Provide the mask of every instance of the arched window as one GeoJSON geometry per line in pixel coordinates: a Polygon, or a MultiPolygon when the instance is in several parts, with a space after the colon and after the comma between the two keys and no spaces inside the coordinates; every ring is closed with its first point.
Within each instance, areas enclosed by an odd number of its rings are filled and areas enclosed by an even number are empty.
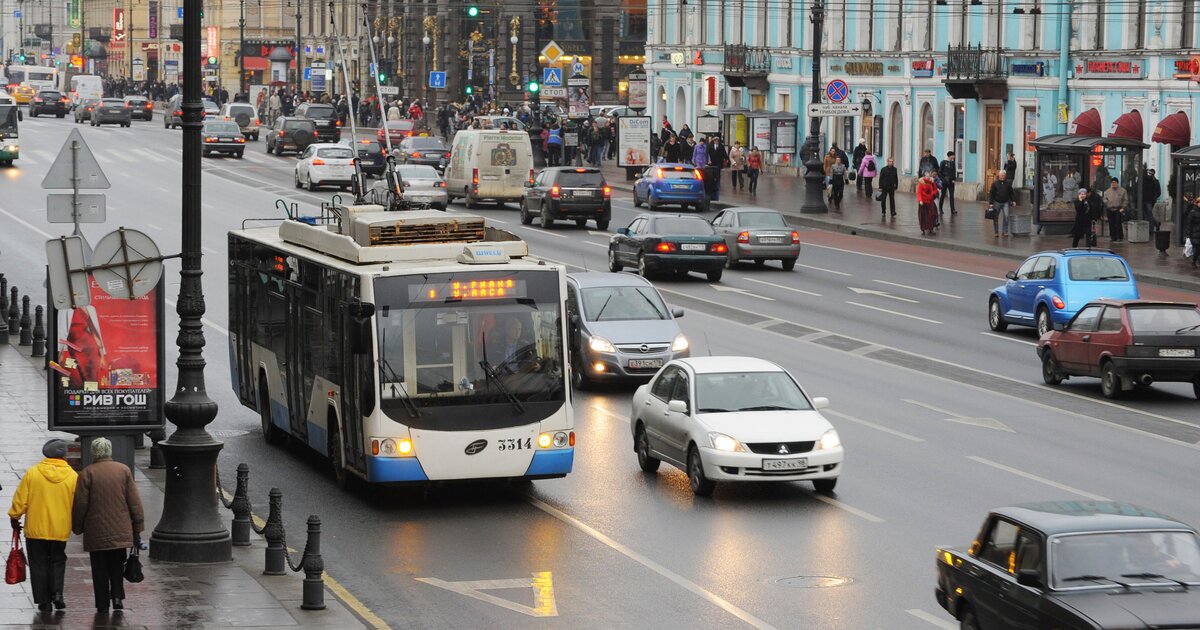
{"type": "Polygon", "coordinates": [[[903,149],[903,114],[901,105],[898,103],[893,103],[889,118],[889,143],[886,151],[887,156],[902,163],[903,149]]]}
{"type": "Polygon", "coordinates": [[[933,149],[934,145],[935,128],[933,110],[929,103],[925,103],[922,107],[920,122],[920,135],[919,137],[920,145],[914,153],[919,154],[926,149],[933,149]]]}

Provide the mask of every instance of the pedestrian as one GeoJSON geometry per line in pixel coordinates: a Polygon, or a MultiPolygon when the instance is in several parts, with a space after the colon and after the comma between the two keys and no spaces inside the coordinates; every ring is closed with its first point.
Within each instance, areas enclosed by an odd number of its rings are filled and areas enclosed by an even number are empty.
{"type": "Polygon", "coordinates": [[[939,216],[944,214],[944,207],[947,197],[949,197],[952,212],[952,216],[957,214],[954,192],[957,175],[957,167],[954,150],[947,153],[947,158],[940,163],[938,171],[938,175],[941,180],[942,184],[941,192],[939,200],[938,211],[939,216]]]}
{"type": "Polygon", "coordinates": [[[830,186],[831,188],[830,199],[837,208],[840,208],[844,193],[844,188],[846,180],[847,167],[840,156],[835,158],[830,171],[830,186]]]}
{"type": "Polygon", "coordinates": [[[1009,219],[1010,207],[1014,205],[1014,194],[1010,183],[1007,179],[1005,171],[1000,171],[992,185],[989,192],[989,202],[996,211],[992,219],[994,232],[994,236],[1009,236],[1009,219]],[[999,229],[1003,225],[1003,230],[999,229]]]}
{"type": "Polygon", "coordinates": [[[762,168],[762,154],[757,146],[753,146],[750,151],[746,159],[747,171],[747,175],[749,183],[749,193],[756,196],[758,181],[762,168]]]}
{"type": "Polygon", "coordinates": [[[680,139],[686,141],[689,139],[694,139],[694,135],[688,124],[684,123],[678,133],[680,139]]]}
{"type": "Polygon", "coordinates": [[[1158,227],[1153,215],[1153,209],[1162,193],[1161,186],[1155,175],[1155,169],[1147,169],[1145,175],[1142,179],[1141,184],[1142,197],[1141,201],[1142,205],[1142,218],[1151,222],[1151,231],[1157,231],[1158,227]]]}
{"type": "Polygon", "coordinates": [[[850,163],[850,160],[846,153],[840,148],[838,146],[836,142],[831,144],[831,149],[834,153],[835,157],[840,158],[843,164],[849,167],[850,163]]]}
{"type": "Polygon", "coordinates": [[[874,155],[868,152],[863,157],[857,170],[858,177],[856,183],[860,184],[862,188],[870,198],[873,194],[873,180],[878,174],[878,166],[874,155]]]}
{"type": "Polygon", "coordinates": [[[1200,263],[1200,206],[1190,195],[1185,197],[1187,200],[1186,229],[1185,234],[1187,239],[1190,239],[1192,246],[1191,264],[1193,268],[1197,267],[1200,263]]]}
{"type": "Polygon", "coordinates": [[[273,125],[275,120],[282,114],[282,99],[279,91],[272,93],[268,100],[269,116],[268,125],[273,125]]]}
{"type": "Polygon", "coordinates": [[[937,220],[936,206],[935,202],[938,190],[934,179],[934,171],[930,170],[925,172],[924,176],[919,181],[916,188],[916,194],[918,205],[918,219],[922,235],[933,234],[937,220]]]}
{"type": "Polygon", "coordinates": [[[863,188],[863,183],[861,179],[861,173],[859,171],[865,155],[869,154],[865,138],[860,138],[858,145],[853,150],[853,170],[860,175],[860,178],[856,179],[856,192],[862,192],[863,188]]]}
{"type": "Polygon", "coordinates": [[[713,136],[709,145],[708,152],[708,169],[712,173],[713,185],[713,194],[711,198],[714,201],[719,200],[719,196],[721,185],[721,170],[730,165],[730,162],[727,150],[722,145],[721,136],[713,136]]]}
{"type": "Polygon", "coordinates": [[[829,151],[825,155],[822,160],[823,166],[823,172],[826,178],[825,185],[827,188],[832,171],[832,166],[837,160],[838,156],[835,148],[831,147],[829,151]]]}
{"type": "Polygon", "coordinates": [[[1110,177],[1110,187],[1103,192],[1103,202],[1109,224],[1109,235],[1112,243],[1123,242],[1123,223],[1129,204],[1129,197],[1124,188],[1120,187],[1118,178],[1110,177]]]}
{"type": "Polygon", "coordinates": [[[397,104],[393,100],[387,109],[387,114],[386,119],[389,121],[394,121],[401,120],[403,116],[397,104]]]}
{"type": "Polygon", "coordinates": [[[692,157],[697,143],[694,136],[690,136],[686,138],[680,138],[684,141],[681,150],[681,161],[686,164],[692,164],[692,157]]]}
{"type": "Polygon", "coordinates": [[[676,163],[680,161],[681,146],[676,135],[670,134],[666,142],[661,148],[661,153],[662,161],[669,163],[676,163]]]}
{"type": "Polygon", "coordinates": [[[100,613],[108,612],[110,604],[115,611],[123,611],[124,587],[123,571],[128,549],[141,547],[141,532],[144,528],[143,507],[129,466],[112,460],[112,444],[107,438],[97,437],[91,441],[92,463],[80,474],[73,504],[72,530],[83,535],[83,548],[89,553],[96,609],[100,613]]]}
{"type": "Polygon", "coordinates": [[[1072,248],[1077,248],[1082,239],[1086,246],[1091,246],[1091,239],[1088,237],[1092,234],[1091,206],[1088,201],[1088,192],[1086,188],[1080,188],[1077,195],[1077,199],[1074,201],[1075,215],[1071,231],[1072,241],[1072,248]]]}
{"type": "Polygon", "coordinates": [[[728,155],[731,173],[731,185],[733,190],[745,189],[745,185],[746,151],[736,139],[728,155]]]}
{"type": "Polygon", "coordinates": [[[705,168],[708,164],[708,143],[704,137],[700,137],[694,145],[691,157],[691,161],[694,166],[699,169],[705,168]]]}
{"type": "Polygon", "coordinates": [[[563,147],[563,133],[559,124],[555,123],[551,128],[547,137],[547,144],[549,151],[549,166],[558,166],[561,164],[563,147]]]}
{"type": "MultiPolygon", "coordinates": [[[[1017,162],[1016,162],[1014,153],[1010,150],[1007,154],[1007,158],[1003,168],[1006,174],[1007,179],[1011,183],[1016,181],[1017,162]]],[[[949,152],[947,156],[952,156],[954,152],[949,152]]]]}
{"type": "Polygon", "coordinates": [[[891,216],[895,218],[896,214],[895,191],[898,189],[899,181],[898,171],[894,164],[894,159],[889,157],[886,164],[880,172],[879,181],[881,208],[881,214],[886,217],[888,209],[888,201],[891,200],[891,216]]]}
{"type": "Polygon", "coordinates": [[[25,472],[14,495],[8,514],[14,531],[21,528],[19,518],[25,517],[26,552],[34,601],[40,612],[49,612],[53,608],[61,611],[66,607],[63,595],[66,559],[65,546],[71,532],[71,508],[76,489],[77,475],[66,461],[67,441],[51,438],[42,448],[43,460],[25,472]]]}
{"type": "Polygon", "coordinates": [[[923,174],[933,171],[934,172],[938,171],[939,164],[936,158],[932,154],[931,149],[924,149],[918,165],[918,173],[923,174]]]}

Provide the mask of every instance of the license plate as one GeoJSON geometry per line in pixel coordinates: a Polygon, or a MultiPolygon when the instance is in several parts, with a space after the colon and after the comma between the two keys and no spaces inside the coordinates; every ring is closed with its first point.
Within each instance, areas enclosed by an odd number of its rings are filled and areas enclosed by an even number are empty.
{"type": "Polygon", "coordinates": [[[807,458],[795,458],[793,459],[766,459],[762,460],[762,470],[793,470],[804,469],[808,467],[807,458]]]}
{"type": "Polygon", "coordinates": [[[1195,357],[1195,349],[1189,348],[1164,348],[1159,350],[1158,356],[1161,357],[1189,357],[1187,358],[1195,357]]]}
{"type": "Polygon", "coordinates": [[[431,201],[431,197],[427,196],[413,196],[412,199],[414,202],[421,203],[426,203],[431,201]]]}
{"type": "Polygon", "coordinates": [[[759,239],[760,243],[767,244],[781,244],[785,243],[785,239],[782,237],[760,237],[759,239]]]}
{"type": "Polygon", "coordinates": [[[684,184],[674,184],[670,187],[673,189],[682,190],[690,190],[692,185],[684,184]]]}
{"type": "Polygon", "coordinates": [[[685,251],[703,251],[706,249],[706,245],[701,243],[686,243],[681,245],[681,249],[685,251]]]}
{"type": "Polygon", "coordinates": [[[586,190],[582,190],[580,191],[575,191],[574,196],[583,198],[586,197],[588,198],[596,196],[595,195],[594,191],[586,190]]]}
{"type": "Polygon", "coordinates": [[[630,359],[627,367],[634,369],[659,368],[663,365],[663,359],[630,359]]]}

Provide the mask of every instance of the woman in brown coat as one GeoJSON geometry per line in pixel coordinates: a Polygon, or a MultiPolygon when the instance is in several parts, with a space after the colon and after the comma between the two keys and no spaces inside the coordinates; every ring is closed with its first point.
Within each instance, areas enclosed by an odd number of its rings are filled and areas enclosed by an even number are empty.
{"type": "Polygon", "coordinates": [[[124,464],[112,460],[112,444],[106,438],[95,438],[90,445],[94,461],[80,473],[74,498],[73,513],[73,532],[83,535],[84,550],[90,553],[94,593],[97,611],[104,614],[109,610],[110,602],[114,610],[122,610],[124,596],[123,571],[127,550],[141,543],[139,534],[144,528],[143,508],[130,469],[124,464]]]}

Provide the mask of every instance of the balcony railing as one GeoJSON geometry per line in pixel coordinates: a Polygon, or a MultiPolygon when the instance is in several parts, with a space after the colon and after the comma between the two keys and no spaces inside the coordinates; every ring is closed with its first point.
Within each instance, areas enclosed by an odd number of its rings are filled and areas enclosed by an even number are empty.
{"type": "Polygon", "coordinates": [[[950,47],[948,51],[946,69],[946,79],[952,81],[968,81],[1006,79],[1008,74],[1007,59],[1004,55],[1003,49],[997,48],[985,48],[978,46],[965,45],[957,47],[950,47]]]}
{"type": "Polygon", "coordinates": [[[724,50],[724,64],[723,69],[726,74],[753,75],[766,75],[770,72],[771,58],[769,49],[760,47],[751,47],[741,44],[726,44],[724,50]]]}

